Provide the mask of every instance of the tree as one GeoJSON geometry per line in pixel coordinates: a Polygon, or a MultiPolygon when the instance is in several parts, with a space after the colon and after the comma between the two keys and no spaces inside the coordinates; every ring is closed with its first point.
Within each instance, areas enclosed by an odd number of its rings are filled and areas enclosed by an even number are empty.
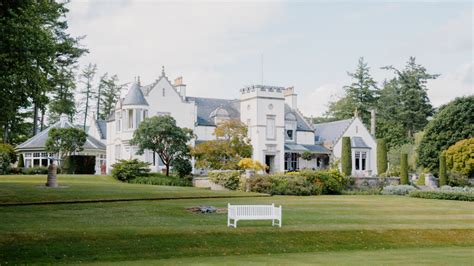
{"type": "Polygon", "coordinates": [[[45,149],[49,152],[57,154],[60,159],[64,159],[64,158],[73,154],[74,153],[82,151],[87,138],[87,134],[83,130],[76,128],[51,128],[48,134],[48,137],[45,145],[45,149]]]}
{"type": "Polygon", "coordinates": [[[84,86],[84,87],[80,92],[82,95],[82,105],[84,118],[83,123],[83,129],[86,130],[87,117],[91,103],[91,99],[95,97],[96,93],[94,86],[93,88],[93,83],[94,77],[97,71],[97,66],[94,64],[89,63],[82,71],[80,75],[81,81],[81,82],[84,86]]]}
{"type": "Polygon", "coordinates": [[[119,100],[121,91],[125,85],[118,85],[118,76],[116,75],[110,76],[112,77],[108,78],[106,73],[105,75],[101,77],[99,88],[100,88],[100,97],[98,97],[100,101],[100,108],[98,108],[98,115],[99,119],[103,120],[107,119],[108,115],[113,111],[115,103],[119,100]]]}
{"type": "Polygon", "coordinates": [[[439,185],[440,187],[446,185],[447,185],[447,181],[446,166],[446,159],[444,155],[444,154],[441,153],[439,159],[439,185]]]}
{"type": "Polygon", "coordinates": [[[350,137],[343,137],[342,140],[342,144],[341,163],[342,173],[346,176],[350,176],[352,173],[352,157],[351,144],[350,137]]]}
{"type": "Polygon", "coordinates": [[[31,125],[34,130],[28,129],[34,135],[37,131],[40,112],[42,122],[48,99],[47,94],[60,82],[59,75],[61,68],[76,65],[78,58],[87,50],[79,48],[79,38],[71,37],[66,31],[68,27],[65,16],[68,11],[65,2],[47,1],[1,1],[0,6],[0,31],[2,37],[0,43],[0,56],[1,60],[0,69],[0,106],[2,106],[2,115],[0,119],[0,126],[3,131],[2,142],[12,142],[11,134],[16,134],[17,126],[31,125]],[[31,108],[32,112],[28,112],[32,117],[32,123],[17,122],[18,114],[23,110],[31,108]]]}
{"type": "Polygon", "coordinates": [[[214,134],[216,136],[216,140],[206,141],[195,146],[192,152],[196,159],[196,166],[199,168],[222,169],[238,169],[238,162],[244,158],[248,158],[252,156],[252,148],[247,133],[247,126],[239,120],[226,120],[218,125],[215,129],[214,134]]]}
{"type": "Polygon", "coordinates": [[[345,91],[345,97],[329,104],[329,114],[339,119],[351,118],[355,110],[357,110],[362,120],[366,125],[370,125],[370,109],[375,107],[378,91],[376,82],[369,73],[370,69],[365,61],[363,57],[360,57],[358,63],[356,70],[352,73],[348,72],[347,74],[352,78],[352,83],[349,85],[344,87],[345,91]]]}
{"type": "Polygon", "coordinates": [[[403,153],[402,152],[400,162],[401,160],[400,171],[400,184],[402,185],[406,185],[409,183],[408,180],[408,155],[407,153],[403,153]]]}
{"type": "Polygon", "coordinates": [[[474,137],[462,140],[457,142],[442,153],[446,159],[446,166],[451,172],[455,172],[459,173],[465,177],[472,178],[474,177],[474,159],[472,158],[474,155],[474,137]]]}
{"type": "Polygon", "coordinates": [[[429,79],[435,79],[440,75],[436,74],[429,74],[425,67],[416,63],[415,57],[410,57],[404,69],[401,71],[392,66],[382,67],[385,69],[394,71],[397,76],[392,82],[391,85],[395,86],[396,100],[398,101],[395,109],[395,113],[391,114],[392,119],[396,119],[397,122],[402,124],[406,132],[407,137],[411,138],[415,132],[422,130],[428,122],[428,118],[433,114],[433,108],[428,98],[426,84],[429,79]]]}
{"type": "Polygon", "coordinates": [[[69,69],[63,68],[59,75],[59,81],[57,85],[53,90],[52,94],[52,98],[49,104],[49,123],[52,124],[58,121],[61,114],[65,114],[69,117],[69,121],[72,122],[76,112],[75,95],[74,90],[75,92],[76,85],[74,81],[74,74],[73,70],[69,69]]]}
{"type": "Polygon", "coordinates": [[[464,139],[470,138],[474,136],[474,96],[458,98],[447,104],[441,107],[438,112],[426,127],[424,135],[418,148],[418,161],[420,165],[436,173],[438,169],[438,159],[441,152],[457,142],[464,139]]]}
{"type": "Polygon", "coordinates": [[[24,159],[23,154],[20,154],[19,157],[17,167],[20,168],[24,168],[24,159]]]}
{"type": "Polygon", "coordinates": [[[386,143],[384,139],[378,139],[377,142],[377,164],[378,174],[380,175],[386,173],[387,169],[387,150],[386,143]]]}
{"type": "Polygon", "coordinates": [[[169,176],[169,169],[171,164],[178,159],[187,159],[189,156],[189,148],[187,144],[193,137],[193,133],[190,129],[178,127],[174,118],[168,115],[164,116],[155,116],[145,119],[134,132],[133,138],[130,142],[131,145],[137,145],[138,147],[137,154],[143,154],[145,150],[150,150],[158,154],[158,155],[166,167],[166,175],[169,176]]]}

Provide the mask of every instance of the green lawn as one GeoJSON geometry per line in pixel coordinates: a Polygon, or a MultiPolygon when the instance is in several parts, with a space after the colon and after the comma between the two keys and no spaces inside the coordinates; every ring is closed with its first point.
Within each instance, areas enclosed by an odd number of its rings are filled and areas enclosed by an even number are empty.
{"type": "Polygon", "coordinates": [[[60,188],[51,189],[44,186],[46,179],[46,175],[24,175],[18,176],[12,175],[10,176],[0,176],[0,205],[23,203],[48,202],[108,200],[123,199],[142,199],[192,197],[227,196],[251,196],[252,194],[237,192],[221,192],[211,191],[207,189],[201,189],[186,187],[155,186],[135,184],[127,184],[118,181],[109,176],[76,175],[76,176],[58,175],[58,182],[60,188]]]}
{"type": "MultiPolygon", "coordinates": [[[[95,263],[114,264],[118,262],[125,264],[187,264],[192,263],[211,264],[294,263],[349,264],[359,263],[370,264],[470,264],[474,259],[474,203],[468,202],[430,200],[396,196],[328,196],[306,197],[279,196],[269,197],[214,199],[189,199],[158,201],[142,201],[0,207],[0,264],[45,263],[95,263]],[[274,203],[283,206],[283,228],[273,228],[268,221],[253,221],[239,222],[239,228],[226,228],[226,214],[192,214],[184,208],[197,205],[211,205],[224,208],[228,202],[236,204],[274,203]]],[[[103,179],[96,185],[113,192],[103,193],[90,182],[82,183],[80,177],[68,180],[69,189],[80,195],[77,191],[83,185],[94,191],[86,193],[89,198],[101,198],[110,193],[123,196],[122,192],[112,190],[136,190],[135,185],[119,184],[103,179]]],[[[8,185],[15,188],[15,193],[21,193],[20,186],[32,189],[36,196],[16,195],[16,198],[26,197],[30,201],[51,190],[34,191],[35,184],[16,177],[24,182],[15,182],[15,178],[9,177],[8,185]]],[[[214,196],[214,192],[191,188],[180,188],[177,197],[206,193],[214,196]]],[[[167,190],[163,187],[140,186],[144,197],[167,190]]],[[[4,183],[0,183],[3,200],[4,183]]]]}

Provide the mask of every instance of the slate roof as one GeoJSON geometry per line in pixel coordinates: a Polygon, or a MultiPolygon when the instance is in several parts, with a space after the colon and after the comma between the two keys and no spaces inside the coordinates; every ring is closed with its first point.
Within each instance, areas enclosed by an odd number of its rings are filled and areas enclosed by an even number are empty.
{"type": "Polygon", "coordinates": [[[371,149],[371,147],[365,143],[365,142],[362,137],[352,137],[351,140],[351,147],[354,148],[364,148],[371,149]]]}
{"type": "Polygon", "coordinates": [[[285,151],[302,152],[308,151],[313,153],[322,154],[331,154],[331,151],[323,146],[318,144],[313,145],[293,144],[286,144],[284,145],[285,151]]]}
{"type": "Polygon", "coordinates": [[[328,141],[334,142],[338,140],[353,121],[353,118],[350,119],[342,120],[331,122],[326,123],[314,124],[315,132],[315,141],[321,142],[328,141]]]}
{"type": "Polygon", "coordinates": [[[108,123],[104,120],[95,120],[96,125],[98,129],[100,136],[101,139],[106,139],[107,137],[107,127],[106,123],[108,123]]]}
{"type": "Polygon", "coordinates": [[[289,105],[285,104],[285,115],[290,112],[295,115],[295,116],[297,120],[297,131],[308,131],[312,132],[315,130],[311,128],[310,127],[303,117],[302,117],[300,113],[296,111],[292,111],[289,105]]]}
{"type": "Polygon", "coordinates": [[[203,126],[216,126],[213,119],[211,119],[211,113],[219,107],[225,109],[228,113],[230,119],[240,119],[240,104],[239,100],[216,99],[210,98],[190,97],[186,97],[186,101],[195,101],[197,108],[197,124],[203,126]]]}
{"type": "Polygon", "coordinates": [[[123,100],[121,105],[144,105],[148,106],[149,105],[144,96],[139,84],[138,83],[134,83],[130,88],[127,94],[123,100]]]}
{"type": "MultiPolygon", "coordinates": [[[[31,138],[17,146],[17,151],[27,150],[31,150],[29,149],[35,150],[44,149],[46,141],[48,137],[49,130],[52,128],[63,128],[76,127],[68,121],[58,121],[58,122],[47,128],[31,138]]],[[[99,140],[93,137],[88,135],[85,143],[83,147],[85,151],[86,150],[106,150],[106,146],[99,140]]]]}

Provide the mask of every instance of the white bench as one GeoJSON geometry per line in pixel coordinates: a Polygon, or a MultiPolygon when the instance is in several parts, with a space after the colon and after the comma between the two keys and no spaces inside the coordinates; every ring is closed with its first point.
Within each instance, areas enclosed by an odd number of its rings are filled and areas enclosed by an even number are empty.
{"type": "Polygon", "coordinates": [[[282,206],[276,207],[275,208],[274,204],[270,205],[231,205],[229,202],[228,207],[228,219],[227,223],[229,227],[231,226],[235,228],[237,227],[237,222],[240,220],[272,220],[272,226],[277,225],[280,227],[282,226],[282,206]],[[279,221],[276,225],[275,221],[279,221]],[[233,223],[230,221],[233,220],[233,223]]]}

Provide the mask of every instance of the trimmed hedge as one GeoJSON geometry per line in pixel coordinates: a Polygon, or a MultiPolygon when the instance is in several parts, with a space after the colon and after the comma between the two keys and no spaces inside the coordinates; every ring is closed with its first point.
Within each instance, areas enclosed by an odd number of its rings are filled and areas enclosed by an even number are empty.
{"type": "Polygon", "coordinates": [[[185,186],[189,187],[192,186],[192,180],[188,178],[182,178],[175,176],[167,176],[162,174],[156,173],[154,173],[149,176],[140,176],[135,178],[128,181],[128,183],[137,184],[157,185],[164,186],[185,186]]]}
{"type": "Polygon", "coordinates": [[[403,185],[408,185],[408,157],[407,153],[402,153],[401,155],[400,174],[400,184],[403,185]]]}
{"type": "Polygon", "coordinates": [[[381,175],[387,172],[387,162],[388,161],[387,156],[387,150],[386,141],[383,139],[378,139],[377,142],[377,166],[378,174],[381,175]]]}
{"type": "Polygon", "coordinates": [[[351,148],[351,144],[350,137],[343,137],[342,140],[342,146],[341,161],[341,165],[342,173],[346,176],[350,176],[352,173],[352,161],[351,154],[352,156],[351,148]]]}
{"type": "Polygon", "coordinates": [[[459,192],[437,191],[411,191],[409,194],[410,197],[420,198],[431,199],[449,200],[468,201],[474,201],[474,193],[464,192],[459,192]]]}
{"type": "Polygon", "coordinates": [[[446,158],[444,154],[442,153],[441,152],[439,159],[439,187],[447,185],[447,181],[446,164],[446,158]]]}

